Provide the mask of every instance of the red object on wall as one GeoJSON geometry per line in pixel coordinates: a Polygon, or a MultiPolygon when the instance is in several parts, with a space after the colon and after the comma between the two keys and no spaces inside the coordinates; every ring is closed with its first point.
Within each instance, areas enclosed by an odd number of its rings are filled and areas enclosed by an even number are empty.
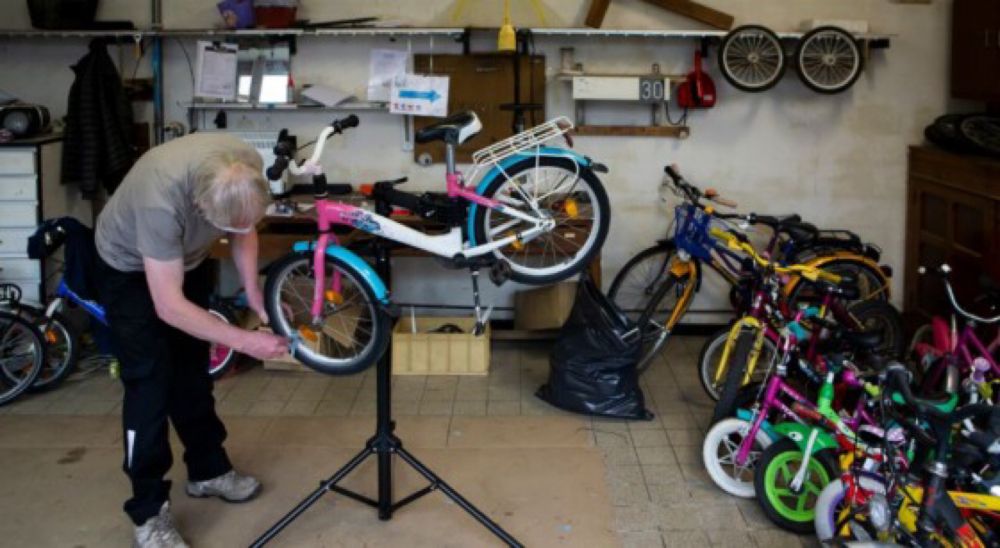
{"type": "Polygon", "coordinates": [[[292,26],[295,20],[297,10],[293,7],[269,7],[256,6],[255,13],[256,25],[260,27],[279,29],[280,28],[288,28],[292,26]]]}
{"type": "Polygon", "coordinates": [[[696,51],[694,59],[695,69],[688,74],[686,80],[678,87],[677,96],[679,106],[684,109],[693,108],[712,108],[716,102],[716,90],[714,82],[708,74],[702,71],[702,59],[700,51],[696,51]]]}

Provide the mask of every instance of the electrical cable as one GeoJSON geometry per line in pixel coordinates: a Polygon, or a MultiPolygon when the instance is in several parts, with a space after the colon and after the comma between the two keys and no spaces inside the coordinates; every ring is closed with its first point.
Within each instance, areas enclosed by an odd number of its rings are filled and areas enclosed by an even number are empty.
{"type": "Polygon", "coordinates": [[[192,97],[195,90],[195,78],[193,66],[189,55],[186,48],[183,43],[180,39],[175,37],[173,39],[180,47],[183,53],[187,63],[189,71],[191,81],[192,97]]]}

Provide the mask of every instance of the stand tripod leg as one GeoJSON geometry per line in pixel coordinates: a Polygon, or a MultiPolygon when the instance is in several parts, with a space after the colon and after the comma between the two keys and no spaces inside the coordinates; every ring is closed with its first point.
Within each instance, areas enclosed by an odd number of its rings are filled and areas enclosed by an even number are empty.
{"type": "Polygon", "coordinates": [[[430,482],[432,487],[440,490],[454,502],[479,522],[483,526],[509,546],[515,548],[523,548],[523,545],[472,504],[402,447],[397,450],[398,456],[430,482]]]}
{"type": "Polygon", "coordinates": [[[328,491],[364,461],[373,451],[370,447],[366,447],[336,472],[328,479],[320,484],[320,486],[283,517],[251,544],[251,548],[260,548],[266,544],[317,501],[328,491]]]}

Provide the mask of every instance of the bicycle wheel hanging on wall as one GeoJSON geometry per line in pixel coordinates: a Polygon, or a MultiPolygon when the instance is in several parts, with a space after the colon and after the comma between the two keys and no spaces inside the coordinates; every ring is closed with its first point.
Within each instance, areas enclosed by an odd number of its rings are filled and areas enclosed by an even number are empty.
{"type": "Polygon", "coordinates": [[[718,50],[718,64],[723,75],[730,84],[744,92],[760,92],[772,88],[783,76],[787,64],[783,46],[778,36],[768,28],[758,25],[746,25],[734,29],[723,38],[718,50]]]}
{"type": "Polygon", "coordinates": [[[833,94],[842,92],[851,87],[860,76],[863,66],[863,61],[859,44],[853,35],[838,27],[824,26],[811,30],[802,37],[795,53],[795,62],[797,71],[804,84],[815,92],[826,94],[833,94]]]}

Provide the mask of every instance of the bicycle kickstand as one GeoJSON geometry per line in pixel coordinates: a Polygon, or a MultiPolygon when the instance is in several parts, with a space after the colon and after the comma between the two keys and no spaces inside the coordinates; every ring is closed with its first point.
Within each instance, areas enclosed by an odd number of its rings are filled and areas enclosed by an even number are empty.
{"type": "Polygon", "coordinates": [[[495,306],[491,304],[484,313],[482,311],[478,281],[479,277],[479,268],[472,268],[470,271],[472,282],[474,302],[475,317],[476,321],[473,333],[477,337],[482,335],[485,331],[485,327],[495,306]]]}

